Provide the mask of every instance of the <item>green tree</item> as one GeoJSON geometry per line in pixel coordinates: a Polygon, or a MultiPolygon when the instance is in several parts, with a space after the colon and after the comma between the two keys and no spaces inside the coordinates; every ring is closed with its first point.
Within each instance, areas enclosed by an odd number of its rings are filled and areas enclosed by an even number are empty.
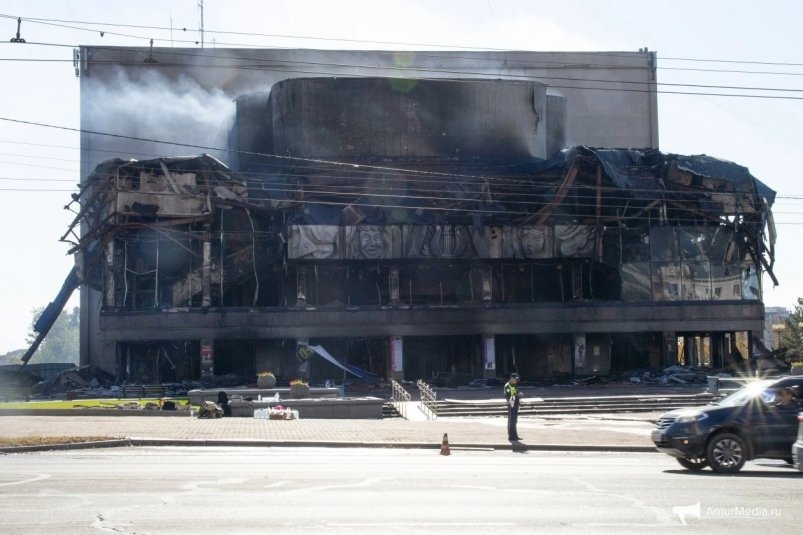
{"type": "Polygon", "coordinates": [[[803,297],[799,297],[796,304],[784,322],[785,329],[781,333],[781,346],[788,348],[788,354],[798,356],[803,355],[803,331],[800,324],[803,323],[803,297]]]}
{"type": "MultiPolygon", "coordinates": [[[[79,364],[79,321],[80,311],[79,307],[74,307],[71,311],[63,310],[29,362],[34,363],[52,362],[79,364]]],[[[38,308],[33,310],[33,319],[27,339],[29,345],[35,341],[37,333],[33,330],[33,326],[42,314],[45,308],[38,308]]]]}
{"type": "Polygon", "coordinates": [[[25,352],[25,350],[13,350],[3,355],[0,355],[0,364],[4,365],[19,364],[21,363],[21,358],[25,352]]]}

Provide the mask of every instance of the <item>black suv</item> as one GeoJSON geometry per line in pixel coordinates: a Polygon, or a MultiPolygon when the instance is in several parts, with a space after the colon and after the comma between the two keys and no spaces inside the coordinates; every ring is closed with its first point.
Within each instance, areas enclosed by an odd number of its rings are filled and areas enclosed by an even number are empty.
{"type": "Polygon", "coordinates": [[[732,473],[739,471],[747,460],[758,458],[782,459],[792,463],[792,445],[795,441],[798,425],[799,397],[790,405],[776,405],[776,395],[785,388],[790,388],[798,394],[803,388],[803,376],[790,376],[774,380],[757,380],[729,395],[716,403],[695,409],[679,409],[663,414],[659,419],[651,437],[658,450],[674,457],[686,469],[698,471],[709,465],[715,472],[732,473]]]}

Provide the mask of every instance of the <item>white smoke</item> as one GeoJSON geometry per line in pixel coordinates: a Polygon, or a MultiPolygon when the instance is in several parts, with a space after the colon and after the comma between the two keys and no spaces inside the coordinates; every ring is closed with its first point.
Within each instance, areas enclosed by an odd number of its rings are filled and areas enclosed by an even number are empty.
{"type": "Polygon", "coordinates": [[[234,98],[217,88],[204,88],[184,73],[173,79],[152,70],[138,73],[136,79],[122,69],[116,69],[115,75],[88,79],[82,87],[83,129],[106,134],[134,137],[152,141],[141,141],[103,135],[89,135],[83,148],[91,150],[85,157],[90,172],[101,161],[116,157],[122,158],[147,159],[163,156],[180,156],[207,153],[227,163],[227,140],[235,115],[234,98]]]}

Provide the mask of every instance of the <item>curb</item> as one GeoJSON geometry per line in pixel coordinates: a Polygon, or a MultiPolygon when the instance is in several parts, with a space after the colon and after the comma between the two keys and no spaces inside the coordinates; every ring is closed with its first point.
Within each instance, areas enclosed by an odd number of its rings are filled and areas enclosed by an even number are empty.
{"type": "Polygon", "coordinates": [[[105,408],[91,408],[77,409],[0,409],[0,416],[142,416],[165,417],[189,417],[189,411],[184,410],[174,411],[167,411],[151,409],[127,409],[105,408]]]}
{"type": "Polygon", "coordinates": [[[24,446],[18,446],[0,447],[0,453],[19,453],[45,451],[60,450],[71,450],[114,447],[128,446],[132,445],[129,439],[120,439],[116,440],[92,441],[58,444],[48,444],[24,446]]]}
{"type": "MultiPolygon", "coordinates": [[[[58,444],[4,447],[0,447],[0,453],[20,453],[46,451],[57,451],[130,446],[153,447],[306,447],[354,448],[417,449],[440,449],[442,444],[429,443],[349,442],[319,441],[287,441],[224,439],[168,439],[146,438],[126,438],[128,439],[58,444]]],[[[659,453],[654,447],[640,446],[599,446],[577,445],[551,445],[539,444],[535,445],[503,443],[493,444],[456,444],[450,444],[450,449],[469,451],[490,451],[499,450],[526,451],[550,451],[618,453],[659,453]]]]}

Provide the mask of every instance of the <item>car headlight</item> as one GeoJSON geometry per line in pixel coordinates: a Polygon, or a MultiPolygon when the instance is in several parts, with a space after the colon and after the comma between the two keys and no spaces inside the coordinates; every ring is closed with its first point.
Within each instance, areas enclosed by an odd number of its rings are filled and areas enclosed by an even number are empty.
{"type": "Polygon", "coordinates": [[[681,423],[685,424],[699,422],[709,417],[706,413],[695,412],[693,413],[686,413],[679,416],[676,420],[677,423],[681,423]]]}

